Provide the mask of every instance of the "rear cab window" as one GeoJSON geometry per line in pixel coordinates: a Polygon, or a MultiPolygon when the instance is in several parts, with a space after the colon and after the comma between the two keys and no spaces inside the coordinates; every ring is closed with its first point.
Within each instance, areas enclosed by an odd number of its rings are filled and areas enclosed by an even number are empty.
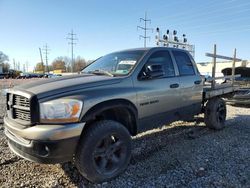
{"type": "Polygon", "coordinates": [[[172,51],[172,52],[176,62],[179,72],[180,76],[184,76],[195,75],[195,70],[193,66],[193,64],[190,58],[186,52],[179,51],[175,50],[172,51]]]}

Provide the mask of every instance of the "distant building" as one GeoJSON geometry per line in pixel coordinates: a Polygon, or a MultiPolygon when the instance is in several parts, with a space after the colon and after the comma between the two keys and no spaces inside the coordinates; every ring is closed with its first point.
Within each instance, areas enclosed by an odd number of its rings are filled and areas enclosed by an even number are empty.
{"type": "Polygon", "coordinates": [[[60,74],[65,72],[65,70],[63,69],[57,69],[52,72],[55,74],[60,74]]]}
{"type": "Polygon", "coordinates": [[[44,71],[34,71],[34,73],[39,74],[44,74],[44,71]]]}
{"type": "MultiPolygon", "coordinates": [[[[200,62],[202,63],[197,63],[197,66],[199,70],[202,75],[211,75],[212,73],[212,69],[213,63],[211,62],[200,62]]],[[[227,68],[232,68],[232,62],[230,61],[220,61],[222,62],[217,62],[216,65],[216,76],[221,76],[222,74],[222,70],[226,69],[227,68]]],[[[250,61],[240,61],[235,63],[235,67],[250,67],[250,61]]]]}

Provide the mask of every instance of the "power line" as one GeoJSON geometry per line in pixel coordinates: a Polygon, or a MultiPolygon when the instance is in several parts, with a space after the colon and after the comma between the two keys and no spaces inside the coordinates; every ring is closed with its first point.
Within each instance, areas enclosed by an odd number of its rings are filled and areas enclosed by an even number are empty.
{"type": "MultiPolygon", "coordinates": [[[[206,31],[202,32],[201,30],[212,26],[218,26],[218,27],[223,24],[227,24],[226,29],[225,31],[230,32],[234,29],[236,28],[238,29],[244,27],[244,30],[246,26],[247,27],[249,28],[249,25],[243,24],[245,25],[236,26],[237,22],[242,21],[244,21],[244,23],[247,23],[248,19],[247,17],[243,17],[239,18],[235,17],[229,18],[231,19],[223,20],[224,21],[220,20],[220,22],[218,19],[214,21],[211,23],[203,23],[195,25],[190,24],[193,22],[198,21],[199,21],[199,18],[195,20],[196,19],[192,19],[189,21],[185,21],[184,23],[175,25],[176,26],[181,26],[186,28],[184,29],[195,29],[199,32],[196,32],[196,34],[201,34],[201,32],[203,36],[204,33],[209,34],[211,34],[218,31],[220,32],[222,30],[216,27],[211,31],[206,31]]],[[[237,10],[233,12],[229,12],[229,14],[232,13],[237,13],[237,14],[245,12],[249,10],[250,10],[250,9],[246,9],[238,10],[237,8],[237,10]]],[[[219,16],[211,16],[207,18],[219,18],[219,16]]],[[[222,31],[224,31],[223,29],[222,31]]]]}
{"type": "MultiPolygon", "coordinates": [[[[183,24],[181,28],[183,27],[188,30],[189,29],[196,29],[198,32],[195,33],[200,33],[201,31],[201,29],[211,28],[213,26],[219,26],[217,27],[214,27],[214,29],[210,31],[206,31],[205,33],[210,33],[219,30],[219,31],[222,29],[218,28],[222,25],[225,24],[227,24],[226,29],[226,31],[230,32],[233,29],[238,28],[243,28],[248,27],[248,29],[250,25],[248,24],[237,26],[237,22],[242,21],[244,21],[244,23],[249,23],[246,21],[250,20],[248,18],[244,17],[240,18],[236,18],[228,19],[224,21],[215,21],[212,23],[203,23],[205,24],[192,25],[190,24],[186,26],[183,24]]],[[[178,23],[177,27],[179,25],[178,23]]],[[[161,27],[163,26],[161,25],[160,25],[161,27]]],[[[204,33],[203,31],[202,33],[204,33]]]]}
{"type": "MultiPolygon", "coordinates": [[[[222,34],[229,33],[229,31],[226,27],[226,29],[220,30],[215,30],[211,32],[203,32],[195,34],[196,38],[198,36],[207,36],[218,35],[222,34]]],[[[245,31],[250,31],[250,27],[245,27],[247,28],[240,28],[230,29],[230,33],[234,33],[241,32],[241,33],[245,31]]]]}
{"type": "Polygon", "coordinates": [[[180,23],[175,26],[181,25],[179,26],[187,25],[187,26],[191,24],[189,23],[196,23],[199,21],[200,21],[204,22],[204,18],[207,20],[216,19],[216,20],[221,18],[225,15],[229,15],[236,16],[240,13],[247,11],[249,11],[249,8],[245,9],[243,8],[246,7],[248,5],[250,5],[249,1],[248,3],[225,7],[219,7],[219,6],[215,8],[210,11],[205,11],[205,9],[202,13],[198,14],[197,13],[198,11],[188,15],[181,17],[177,17],[172,21],[180,23]],[[220,13],[220,15],[217,15],[217,13],[220,13]],[[232,10],[234,11],[231,11],[232,10]]]}
{"type": "Polygon", "coordinates": [[[74,62],[74,45],[76,45],[76,42],[75,41],[79,39],[75,38],[76,34],[72,31],[74,30],[71,30],[71,33],[68,33],[68,37],[65,39],[69,40],[68,44],[71,45],[71,53],[72,57],[71,62],[71,72],[73,72],[74,62]]]}
{"type": "Polygon", "coordinates": [[[47,43],[46,43],[43,49],[45,55],[45,59],[46,65],[45,72],[49,73],[48,60],[48,56],[50,49],[48,47],[47,43]]]}
{"type": "MultiPolygon", "coordinates": [[[[212,20],[217,19],[215,20],[219,19],[224,16],[227,15],[235,16],[239,14],[244,12],[249,11],[249,7],[248,9],[236,9],[246,5],[244,4],[245,5],[231,7],[227,7],[219,9],[216,9],[208,12],[204,12],[198,15],[194,15],[196,14],[189,16],[188,14],[186,17],[182,17],[174,19],[172,19],[176,22],[183,22],[176,25],[177,26],[190,25],[190,23],[196,23],[199,21],[203,21],[205,17],[206,21],[207,20],[212,18],[212,20]],[[223,13],[219,15],[217,15],[215,14],[218,13],[223,13]],[[234,11],[228,11],[232,9],[234,9],[234,11]]],[[[250,5],[249,3],[248,5],[250,5]]]]}
{"type": "MultiPolygon", "coordinates": [[[[189,28],[194,29],[201,29],[213,26],[221,26],[223,24],[230,24],[226,27],[228,28],[231,27],[235,28],[236,27],[235,22],[237,25],[237,22],[242,21],[244,21],[244,23],[248,23],[249,19],[250,18],[243,17],[239,18],[233,17],[234,18],[228,17],[228,19],[224,21],[214,21],[210,23],[198,24],[193,26],[192,24],[191,26],[191,22],[187,24],[189,24],[190,25],[184,26],[184,24],[182,25],[179,24],[179,26],[181,26],[185,27],[185,29],[189,28]]],[[[242,25],[240,26],[245,26],[243,25],[242,25]]],[[[187,23],[185,22],[186,25],[187,23]]]]}
{"type": "Polygon", "coordinates": [[[151,39],[149,38],[151,37],[147,36],[147,31],[150,30],[153,32],[153,29],[152,28],[148,28],[147,25],[148,22],[152,23],[151,22],[151,20],[149,19],[147,19],[147,12],[145,12],[145,16],[144,18],[140,18],[140,22],[143,21],[144,23],[144,27],[140,26],[137,26],[137,30],[138,28],[144,30],[144,35],[145,36],[141,35],[139,37],[144,39],[144,48],[146,48],[146,43],[147,39],[151,39]]]}
{"type": "MultiPolygon", "coordinates": [[[[155,19],[154,23],[158,24],[162,21],[166,20],[173,20],[177,18],[186,17],[189,15],[198,14],[196,13],[203,12],[209,8],[213,8],[215,3],[218,1],[216,0],[212,0],[210,1],[206,1],[210,3],[206,4],[203,4],[203,3],[196,6],[192,6],[189,8],[182,11],[176,12],[173,14],[169,14],[167,15],[165,14],[161,16],[157,16],[159,17],[155,19]]],[[[183,2],[183,6],[187,6],[187,7],[191,5],[189,0],[186,5],[183,2]]],[[[173,8],[178,8],[177,4],[176,6],[170,7],[168,7],[168,9],[173,8]]]]}
{"type": "MultiPolygon", "coordinates": [[[[218,12],[223,13],[223,11],[229,9],[233,9],[237,8],[243,4],[236,5],[236,6],[231,4],[232,1],[220,2],[220,5],[216,0],[213,2],[214,1],[209,1],[209,4],[205,5],[201,4],[202,5],[198,8],[195,6],[194,6],[179,13],[180,14],[176,13],[172,15],[167,15],[166,17],[162,16],[160,18],[156,19],[156,23],[159,23],[159,21],[164,20],[166,19],[175,21],[175,22],[192,20],[195,19],[199,19],[201,18],[200,13],[207,15],[214,15],[214,12],[218,12]],[[231,6],[226,6],[228,4],[231,6]],[[210,8],[210,11],[206,11],[209,10],[210,8]]],[[[190,5],[190,2],[188,2],[187,6],[190,5]]],[[[244,7],[245,5],[245,4],[243,5],[244,7]]]]}

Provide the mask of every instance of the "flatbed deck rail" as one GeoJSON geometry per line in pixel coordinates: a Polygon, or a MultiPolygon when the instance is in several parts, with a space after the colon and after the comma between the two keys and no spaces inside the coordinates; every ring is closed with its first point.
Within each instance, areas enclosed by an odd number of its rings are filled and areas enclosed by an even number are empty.
{"type": "Polygon", "coordinates": [[[217,48],[215,43],[213,53],[206,53],[205,55],[208,57],[212,57],[213,59],[212,73],[212,77],[205,80],[208,82],[210,82],[212,83],[208,85],[204,85],[203,94],[205,100],[218,96],[219,96],[235,92],[236,91],[239,89],[239,86],[236,86],[235,83],[235,79],[236,77],[240,77],[242,75],[235,75],[235,63],[238,61],[242,61],[242,59],[237,58],[236,55],[236,49],[234,49],[234,52],[233,57],[231,57],[220,55],[217,54],[217,48]],[[231,60],[232,62],[232,75],[228,76],[219,77],[215,77],[216,69],[216,60],[217,58],[227,60],[231,60]],[[227,82],[220,84],[216,84],[215,80],[217,80],[220,79],[231,80],[231,82],[227,82]]]}
{"type": "Polygon", "coordinates": [[[215,89],[211,89],[211,87],[204,87],[203,91],[204,93],[204,99],[206,99],[206,100],[217,96],[221,96],[227,94],[232,93],[238,90],[239,88],[239,86],[233,86],[230,84],[231,85],[222,84],[222,86],[220,87],[216,87],[215,89]]]}

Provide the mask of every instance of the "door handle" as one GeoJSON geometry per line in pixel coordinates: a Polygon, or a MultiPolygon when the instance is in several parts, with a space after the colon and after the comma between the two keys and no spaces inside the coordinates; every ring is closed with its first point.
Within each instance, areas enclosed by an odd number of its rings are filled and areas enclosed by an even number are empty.
{"type": "Polygon", "coordinates": [[[179,84],[175,83],[176,84],[172,84],[171,83],[170,88],[178,88],[179,86],[179,84]]]}
{"type": "Polygon", "coordinates": [[[193,81],[195,82],[193,83],[197,85],[201,83],[201,80],[196,80],[197,81],[193,81]]]}

